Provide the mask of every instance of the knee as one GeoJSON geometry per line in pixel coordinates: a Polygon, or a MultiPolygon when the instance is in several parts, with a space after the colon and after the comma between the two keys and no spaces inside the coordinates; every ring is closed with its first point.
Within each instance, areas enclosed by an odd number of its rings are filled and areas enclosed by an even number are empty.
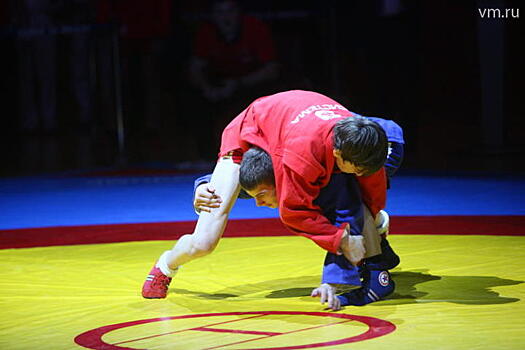
{"type": "Polygon", "coordinates": [[[208,240],[204,239],[193,239],[192,242],[190,251],[190,255],[194,256],[195,257],[202,257],[207,255],[213,252],[217,244],[216,242],[212,242],[208,240]]]}

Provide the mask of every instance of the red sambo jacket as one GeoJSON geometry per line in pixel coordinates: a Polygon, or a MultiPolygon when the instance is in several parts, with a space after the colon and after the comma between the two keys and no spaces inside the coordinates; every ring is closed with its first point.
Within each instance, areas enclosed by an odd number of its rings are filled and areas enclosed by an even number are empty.
{"type": "MultiPolygon", "coordinates": [[[[337,102],[321,94],[307,91],[294,90],[260,98],[252,103],[227,126],[222,135],[220,157],[234,150],[246,151],[253,145],[260,147],[270,154],[273,163],[280,217],[285,226],[296,234],[309,238],[325,250],[336,253],[344,230],[344,226],[338,228],[322,215],[320,208],[313,204],[321,189],[327,185],[333,172],[338,171],[333,154],[333,146],[332,131],[335,124],[342,118],[356,116],[337,102]]],[[[374,216],[385,206],[386,196],[386,176],[383,168],[376,173],[366,177],[357,177],[364,201],[374,216]]]]}

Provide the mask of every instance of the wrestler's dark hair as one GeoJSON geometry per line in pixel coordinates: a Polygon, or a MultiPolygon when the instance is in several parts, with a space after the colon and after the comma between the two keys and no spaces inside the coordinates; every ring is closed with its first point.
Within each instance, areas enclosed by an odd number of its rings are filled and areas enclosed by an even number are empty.
{"type": "Polygon", "coordinates": [[[376,123],[364,117],[349,117],[341,120],[334,126],[333,136],[334,148],[341,151],[341,155],[343,159],[350,162],[364,173],[362,175],[369,175],[377,171],[383,167],[387,156],[388,143],[386,135],[383,129],[376,123]]]}
{"type": "Polygon", "coordinates": [[[243,158],[240,165],[240,170],[239,179],[241,187],[245,190],[252,190],[262,184],[271,185],[275,185],[275,181],[272,161],[270,155],[262,149],[258,147],[253,147],[243,154],[243,158]]]}

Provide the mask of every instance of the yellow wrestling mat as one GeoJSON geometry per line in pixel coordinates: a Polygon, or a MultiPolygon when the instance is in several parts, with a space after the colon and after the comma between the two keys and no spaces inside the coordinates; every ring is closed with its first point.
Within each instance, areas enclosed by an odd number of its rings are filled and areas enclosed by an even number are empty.
{"type": "Polygon", "coordinates": [[[185,265],[172,282],[168,298],[164,300],[145,300],[139,295],[143,280],[157,257],[174,242],[161,241],[0,250],[3,276],[0,286],[0,350],[35,349],[290,349],[525,349],[525,238],[509,236],[390,236],[391,245],[401,257],[401,265],[392,272],[397,285],[396,292],[387,300],[360,307],[347,307],[339,312],[330,312],[308,295],[318,284],[324,252],[302,237],[223,238],[214,254],[185,265]]]}

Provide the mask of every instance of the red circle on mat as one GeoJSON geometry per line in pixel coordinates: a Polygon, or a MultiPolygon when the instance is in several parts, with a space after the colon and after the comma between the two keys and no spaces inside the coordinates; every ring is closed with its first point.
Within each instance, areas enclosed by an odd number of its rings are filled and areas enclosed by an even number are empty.
{"type": "MultiPolygon", "coordinates": [[[[383,336],[392,332],[396,329],[395,325],[388,321],[372,317],[322,312],[271,311],[254,311],[252,312],[238,312],[195,314],[139,320],[110,325],[90,330],[79,335],[74,339],[77,344],[89,349],[102,350],[139,350],[135,348],[124,347],[104,342],[102,338],[104,335],[115,330],[138,325],[180,319],[221,316],[252,315],[258,315],[262,316],[271,315],[299,315],[325,317],[344,319],[360,322],[368,326],[368,329],[364,332],[355,336],[328,341],[308,344],[266,348],[268,350],[281,350],[304,349],[316,348],[357,342],[383,336]]],[[[187,330],[204,330],[204,326],[200,328],[191,328],[187,330]]],[[[281,333],[267,333],[271,336],[279,335],[281,333]]],[[[239,333],[251,333],[248,331],[236,331],[239,333]]],[[[261,348],[254,348],[248,350],[263,349],[261,348]]],[[[256,332],[252,332],[262,334],[266,332],[256,332]]],[[[207,328],[206,330],[213,330],[213,328],[207,328]]],[[[233,329],[231,333],[237,333],[233,329]]]]}

